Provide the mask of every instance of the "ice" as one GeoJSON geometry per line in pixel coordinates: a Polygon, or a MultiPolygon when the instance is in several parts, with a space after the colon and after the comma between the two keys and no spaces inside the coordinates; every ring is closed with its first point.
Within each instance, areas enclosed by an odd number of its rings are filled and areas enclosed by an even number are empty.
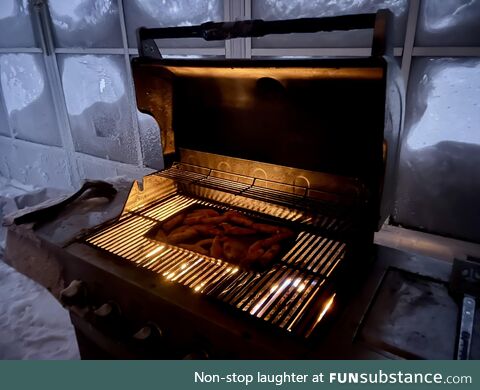
{"type": "Polygon", "coordinates": [[[59,60],[66,103],[71,125],[74,143],[77,151],[103,158],[126,163],[137,163],[137,153],[134,135],[133,121],[131,107],[132,103],[129,98],[124,58],[120,56],[110,55],[59,55],[59,60]]]}
{"type": "Polygon", "coordinates": [[[449,235],[468,241],[480,242],[480,206],[478,200],[480,189],[480,135],[478,128],[480,121],[480,60],[464,58],[458,59],[434,59],[424,58],[415,60],[412,70],[407,101],[407,113],[402,146],[398,181],[396,222],[409,227],[417,228],[444,235],[449,235]]]}
{"type": "MultiPolygon", "coordinates": [[[[128,41],[130,47],[137,47],[136,30],[140,26],[149,27],[184,26],[199,24],[208,21],[221,21],[224,19],[223,0],[129,0],[124,3],[128,41]]],[[[161,47],[220,47],[225,44],[221,41],[213,41],[207,42],[202,39],[168,39],[161,42],[161,47]]]]}
{"type": "Polygon", "coordinates": [[[0,7],[0,31],[4,32],[8,31],[9,32],[0,34],[0,48],[21,47],[36,47],[29,12],[28,0],[1,0],[0,7]]]}
{"type": "Polygon", "coordinates": [[[4,99],[7,110],[10,114],[15,110],[21,110],[30,105],[33,101],[37,100],[44,90],[44,80],[34,60],[33,56],[26,54],[7,54],[0,57],[1,79],[2,90],[4,91],[4,99]]]}
{"type": "Polygon", "coordinates": [[[49,7],[52,19],[56,44],[60,47],[122,47],[122,41],[117,0],[49,0],[49,7]]]}
{"type": "Polygon", "coordinates": [[[67,163],[67,153],[62,149],[54,147],[49,147],[19,140],[13,140],[0,136],[0,175],[8,178],[15,179],[25,184],[30,184],[42,187],[47,186],[59,188],[67,188],[71,187],[70,174],[67,163]]]}
{"type": "Polygon", "coordinates": [[[410,150],[406,148],[402,152],[398,183],[397,205],[398,209],[395,221],[406,227],[415,228],[442,235],[450,236],[472,242],[480,242],[480,232],[479,228],[480,214],[480,205],[478,201],[478,195],[480,191],[480,145],[451,141],[444,141],[418,150],[410,150]]]}
{"type": "Polygon", "coordinates": [[[477,128],[480,121],[480,59],[423,59],[415,62],[411,73],[412,77],[407,110],[409,114],[407,118],[407,125],[411,125],[408,131],[407,146],[411,149],[417,149],[433,145],[442,141],[456,141],[475,144],[480,144],[480,133],[477,128]]]}
{"type": "MultiPolygon", "coordinates": [[[[375,12],[379,9],[386,8],[390,9],[395,17],[395,40],[397,45],[403,45],[408,4],[408,0],[382,0],[378,1],[360,0],[333,1],[329,0],[260,0],[252,2],[252,16],[256,19],[272,20],[311,17],[322,17],[346,14],[365,13],[375,12]]],[[[350,32],[319,33],[313,34],[293,34],[273,35],[252,39],[252,47],[370,47],[372,38],[372,30],[358,30],[350,32]]]]}
{"type": "Polygon", "coordinates": [[[16,4],[15,0],[3,0],[2,5],[2,7],[0,7],[0,19],[4,19],[11,16],[15,15],[15,2],[16,4]]]}
{"type": "Polygon", "coordinates": [[[38,54],[17,53],[0,55],[0,79],[5,111],[8,116],[12,132],[17,138],[49,145],[61,146],[61,140],[54,109],[51,92],[48,86],[42,56],[38,54]]]}
{"type": "Polygon", "coordinates": [[[64,69],[63,76],[63,83],[68,111],[72,115],[80,115],[95,102],[114,103],[118,104],[119,100],[124,96],[125,92],[122,73],[116,69],[117,64],[107,57],[97,56],[77,56],[65,58],[63,65],[64,69]],[[80,74],[83,76],[78,80],[73,76],[80,74]]]}
{"type": "Polygon", "coordinates": [[[2,99],[2,95],[0,92],[0,135],[10,136],[9,124],[8,123],[7,113],[6,113],[2,99]]]}
{"type": "Polygon", "coordinates": [[[405,0],[382,0],[373,2],[369,0],[350,0],[342,1],[320,0],[261,0],[253,2],[253,12],[255,17],[260,16],[268,20],[273,19],[313,17],[332,16],[349,13],[363,13],[374,12],[379,9],[388,8],[397,16],[404,14],[409,3],[405,0]]]}
{"type": "Polygon", "coordinates": [[[152,116],[137,111],[140,135],[142,144],[143,158],[144,162],[147,167],[153,168],[160,170],[164,168],[163,159],[163,154],[161,146],[160,131],[158,124],[152,116]]]}
{"type": "Polygon", "coordinates": [[[79,353],[74,331],[67,312],[51,295],[48,291],[31,280],[20,274],[0,260],[0,359],[79,359],[79,353]]]}
{"type": "Polygon", "coordinates": [[[437,0],[422,0],[416,37],[416,45],[421,46],[447,46],[452,45],[467,46],[480,44],[480,25],[478,22],[480,19],[480,0],[444,0],[440,2],[437,0]]]}

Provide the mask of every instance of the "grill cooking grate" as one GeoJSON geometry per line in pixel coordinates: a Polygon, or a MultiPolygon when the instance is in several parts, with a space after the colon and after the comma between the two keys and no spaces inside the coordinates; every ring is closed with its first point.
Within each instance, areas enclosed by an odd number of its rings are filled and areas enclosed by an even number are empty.
{"type": "MultiPolygon", "coordinates": [[[[234,194],[247,196],[250,198],[269,201],[285,205],[289,207],[293,205],[297,208],[307,210],[312,209],[316,211],[323,210],[328,213],[338,215],[340,210],[338,206],[332,206],[332,193],[306,187],[282,183],[270,180],[235,174],[236,175],[220,171],[183,163],[174,165],[170,168],[156,173],[156,175],[172,179],[179,183],[189,185],[193,184],[224,191],[234,194]]],[[[343,203],[352,205],[354,201],[358,201],[359,197],[357,193],[352,198],[352,194],[335,193],[335,199],[343,203]]]]}
{"type": "MultiPolygon", "coordinates": [[[[166,244],[157,243],[144,237],[147,231],[155,224],[166,219],[193,204],[226,209],[227,207],[189,196],[177,194],[140,211],[125,212],[119,221],[92,234],[86,239],[87,243],[131,262],[136,265],[161,275],[165,283],[175,283],[188,287],[195,293],[203,294],[288,331],[305,336],[309,335],[320,319],[313,316],[306,326],[302,318],[310,309],[318,310],[317,297],[322,296],[325,281],[345,256],[346,243],[306,231],[299,233],[291,250],[283,256],[280,262],[262,274],[243,270],[226,262],[166,244]]],[[[284,219],[299,220],[299,215],[291,212],[291,216],[281,215],[284,219]]],[[[330,221],[328,226],[335,227],[334,222],[330,221]]]]}

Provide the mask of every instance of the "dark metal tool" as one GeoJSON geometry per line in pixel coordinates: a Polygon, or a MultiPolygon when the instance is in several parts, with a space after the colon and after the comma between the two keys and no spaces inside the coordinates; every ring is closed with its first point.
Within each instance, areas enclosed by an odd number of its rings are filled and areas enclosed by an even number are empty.
{"type": "Polygon", "coordinates": [[[112,184],[103,181],[89,180],[84,183],[80,189],[69,197],[55,204],[31,212],[20,216],[14,219],[14,223],[17,225],[29,223],[33,223],[37,226],[50,220],[56,216],[70,204],[72,203],[83,195],[84,199],[89,198],[104,197],[111,201],[116,195],[117,191],[112,184]]]}
{"type": "Polygon", "coordinates": [[[456,299],[462,302],[460,316],[461,315],[456,360],[468,360],[470,355],[470,351],[476,303],[476,298],[480,296],[480,259],[471,257],[466,260],[455,259],[450,278],[450,292],[456,299]]]}

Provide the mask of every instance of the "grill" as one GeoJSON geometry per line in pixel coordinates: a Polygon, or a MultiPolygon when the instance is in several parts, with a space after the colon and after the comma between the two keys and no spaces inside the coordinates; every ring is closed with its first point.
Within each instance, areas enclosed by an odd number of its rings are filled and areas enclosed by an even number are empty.
{"type": "Polygon", "coordinates": [[[43,282],[69,307],[83,357],[152,357],[277,358],[314,356],[350,295],[366,273],[373,256],[373,234],[389,215],[397,154],[397,139],[402,119],[402,98],[398,68],[390,56],[389,11],[383,10],[375,14],[265,22],[208,23],[196,26],[139,30],[139,56],[131,61],[139,110],[153,116],[160,126],[165,169],[144,177],[142,183],[134,182],[118,216],[84,232],[62,246],[48,244],[60,265],[52,280],[43,282]],[[375,28],[370,58],[261,60],[165,59],[160,56],[155,39],[197,37],[209,40],[288,33],[358,29],[375,28]],[[247,267],[242,259],[238,263],[226,257],[226,244],[222,244],[225,257],[188,249],[170,239],[160,240],[154,235],[173,219],[200,208],[220,216],[235,215],[255,226],[282,231],[289,240],[275,245],[275,234],[254,243],[243,253],[247,259],[253,246],[262,241],[261,253],[266,254],[276,245],[277,257],[261,269],[247,267]]]}
{"type": "MultiPolygon", "coordinates": [[[[303,195],[295,195],[255,185],[255,179],[250,180],[251,184],[243,184],[183,170],[178,165],[156,175],[160,178],[172,179],[176,183],[199,186],[194,193],[202,194],[202,199],[186,194],[166,194],[164,199],[157,199],[153,204],[125,210],[120,220],[85,239],[87,243],[130,262],[137,266],[159,274],[168,283],[176,283],[256,317],[288,331],[304,336],[309,335],[324,315],[324,307],[320,309],[317,317],[310,318],[304,324],[300,320],[309,307],[315,302],[315,296],[321,296],[325,282],[345,256],[347,242],[331,237],[331,233],[346,231],[348,223],[337,218],[317,215],[315,219],[298,210],[261,201],[252,204],[249,193],[267,200],[275,199],[280,204],[293,204],[311,207],[312,202],[305,197],[306,189],[302,189],[303,195]],[[225,204],[241,207],[253,214],[259,211],[280,219],[299,223],[304,229],[296,235],[294,246],[266,273],[248,272],[226,262],[170,245],[153,242],[146,237],[148,231],[156,224],[187,208],[193,204],[227,210],[225,204]],[[318,231],[325,231],[325,235],[311,231],[315,225],[318,231]],[[221,189],[231,191],[227,193],[218,190],[221,189]],[[208,197],[215,201],[202,200],[208,197]]],[[[335,293],[330,293],[323,306],[333,303],[335,293]]]]}

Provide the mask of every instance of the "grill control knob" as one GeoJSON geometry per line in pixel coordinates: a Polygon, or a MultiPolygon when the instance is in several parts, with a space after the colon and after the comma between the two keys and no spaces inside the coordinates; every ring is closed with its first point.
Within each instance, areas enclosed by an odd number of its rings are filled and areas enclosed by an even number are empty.
{"type": "Polygon", "coordinates": [[[104,304],[99,307],[93,312],[97,319],[109,321],[118,318],[120,314],[120,310],[119,306],[115,302],[111,301],[104,304]]]}
{"type": "Polygon", "coordinates": [[[73,280],[67,287],[60,292],[60,300],[64,306],[75,306],[82,307],[87,304],[87,292],[86,285],[83,281],[77,280],[73,280]]]}
{"type": "Polygon", "coordinates": [[[209,356],[207,352],[203,350],[198,350],[200,351],[195,351],[188,354],[183,357],[183,360],[204,360],[209,359],[209,356]]]}
{"type": "Polygon", "coordinates": [[[143,327],[134,334],[133,337],[136,340],[140,342],[159,342],[162,338],[162,332],[160,328],[154,323],[153,322],[149,322],[143,327]]]}

